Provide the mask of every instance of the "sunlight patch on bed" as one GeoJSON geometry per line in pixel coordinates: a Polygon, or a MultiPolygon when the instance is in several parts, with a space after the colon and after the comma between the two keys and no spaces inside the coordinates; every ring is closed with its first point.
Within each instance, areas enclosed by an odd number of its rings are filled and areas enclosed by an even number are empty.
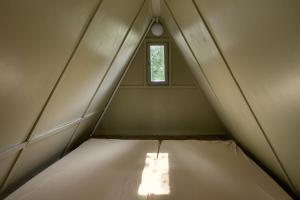
{"type": "Polygon", "coordinates": [[[146,157],[144,170],[143,170],[141,183],[138,190],[138,194],[141,195],[145,196],[153,194],[156,195],[166,195],[170,193],[169,178],[169,166],[168,153],[159,153],[157,158],[157,153],[147,153],[146,157]]]}

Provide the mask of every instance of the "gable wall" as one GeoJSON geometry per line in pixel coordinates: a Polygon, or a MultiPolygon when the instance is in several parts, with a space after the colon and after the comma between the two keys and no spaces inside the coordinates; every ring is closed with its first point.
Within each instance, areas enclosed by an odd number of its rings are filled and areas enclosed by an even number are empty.
{"type": "Polygon", "coordinates": [[[132,136],[175,135],[181,136],[196,135],[224,135],[226,131],[212,108],[203,92],[200,88],[192,73],[189,69],[188,64],[178,48],[167,31],[166,29],[164,35],[158,38],[149,33],[136,55],[130,67],[100,124],[96,131],[96,135],[132,136]],[[169,47],[169,86],[154,86],[148,85],[146,78],[146,42],[167,42],[169,47]]]}

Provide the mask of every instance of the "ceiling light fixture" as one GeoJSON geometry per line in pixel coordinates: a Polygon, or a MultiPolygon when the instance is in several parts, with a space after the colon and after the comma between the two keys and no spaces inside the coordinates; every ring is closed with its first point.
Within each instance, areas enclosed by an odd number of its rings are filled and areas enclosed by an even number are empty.
{"type": "Polygon", "coordinates": [[[162,35],[163,35],[164,31],[163,27],[161,23],[159,23],[158,18],[156,18],[156,22],[152,25],[151,30],[151,31],[153,35],[158,37],[162,35]]]}

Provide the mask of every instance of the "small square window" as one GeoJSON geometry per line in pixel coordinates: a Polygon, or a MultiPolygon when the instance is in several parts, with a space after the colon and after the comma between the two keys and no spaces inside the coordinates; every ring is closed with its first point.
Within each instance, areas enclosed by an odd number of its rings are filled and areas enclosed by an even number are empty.
{"type": "Polygon", "coordinates": [[[168,58],[167,43],[148,43],[147,46],[147,72],[148,84],[151,85],[167,85],[168,83],[168,68],[167,64],[168,58]]]}

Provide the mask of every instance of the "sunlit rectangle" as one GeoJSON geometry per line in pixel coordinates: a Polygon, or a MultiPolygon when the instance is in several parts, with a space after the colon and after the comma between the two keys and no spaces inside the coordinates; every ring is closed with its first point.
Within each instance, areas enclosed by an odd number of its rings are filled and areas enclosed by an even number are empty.
{"type": "Polygon", "coordinates": [[[163,45],[150,45],[150,69],[151,81],[154,82],[164,82],[166,81],[165,72],[165,46],[163,45]]]}
{"type": "Polygon", "coordinates": [[[145,162],[145,166],[143,171],[141,183],[139,187],[138,193],[139,195],[143,195],[145,196],[149,194],[161,195],[165,195],[170,193],[169,178],[169,166],[168,153],[159,153],[158,157],[157,158],[157,153],[147,153],[145,162]]]}

